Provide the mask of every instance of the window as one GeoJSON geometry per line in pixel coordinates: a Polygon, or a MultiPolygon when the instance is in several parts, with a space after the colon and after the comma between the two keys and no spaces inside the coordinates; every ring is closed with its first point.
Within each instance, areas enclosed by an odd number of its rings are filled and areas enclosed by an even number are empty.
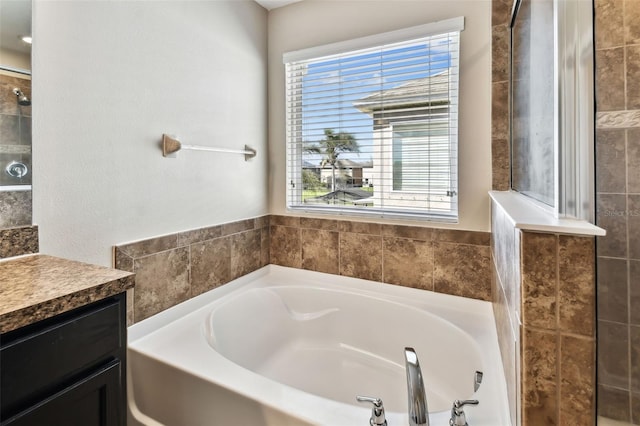
{"type": "Polygon", "coordinates": [[[457,177],[459,36],[464,27],[463,17],[375,36],[284,54],[286,71],[287,191],[288,208],[346,214],[362,214],[386,217],[411,216],[434,220],[457,221],[457,177]]]}

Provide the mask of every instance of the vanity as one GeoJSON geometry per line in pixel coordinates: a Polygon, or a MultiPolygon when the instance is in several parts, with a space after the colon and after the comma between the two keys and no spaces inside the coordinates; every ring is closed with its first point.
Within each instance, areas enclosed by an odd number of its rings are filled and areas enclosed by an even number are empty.
{"type": "Polygon", "coordinates": [[[104,425],[126,425],[126,290],[134,286],[133,274],[127,272],[44,255],[37,254],[0,261],[0,425],[104,425]]]}

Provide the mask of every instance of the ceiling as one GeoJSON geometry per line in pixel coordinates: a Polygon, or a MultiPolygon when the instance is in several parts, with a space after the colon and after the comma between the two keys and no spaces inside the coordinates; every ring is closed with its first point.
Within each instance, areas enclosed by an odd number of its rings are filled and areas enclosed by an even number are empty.
{"type": "Polygon", "coordinates": [[[264,7],[265,9],[270,10],[280,7],[285,6],[289,4],[301,1],[303,0],[254,0],[258,3],[264,7]]]}
{"type": "Polygon", "coordinates": [[[0,40],[2,47],[7,49],[26,53],[30,52],[30,45],[26,44],[19,39],[19,36],[31,35],[31,0],[14,0],[12,1],[1,1],[0,8],[0,40]]]}

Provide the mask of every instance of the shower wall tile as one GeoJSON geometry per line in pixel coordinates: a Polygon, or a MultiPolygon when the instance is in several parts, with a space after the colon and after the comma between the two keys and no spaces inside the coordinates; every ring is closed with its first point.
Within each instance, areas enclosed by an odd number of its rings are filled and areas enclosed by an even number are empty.
{"type": "Polygon", "coordinates": [[[640,305],[640,261],[636,260],[629,260],[629,305],[633,307],[630,311],[629,320],[631,324],[640,325],[640,309],[636,308],[640,305]]]}
{"type": "Polygon", "coordinates": [[[601,416],[617,420],[626,422],[630,421],[630,409],[629,392],[624,390],[618,389],[604,385],[598,384],[598,414],[601,416]]]}
{"type": "MultiPolygon", "coordinates": [[[[626,94],[627,98],[626,109],[631,110],[635,110],[640,109],[640,45],[626,46],[626,94]]],[[[640,23],[634,26],[634,33],[640,27],[640,23]]],[[[634,10],[636,18],[640,18],[637,10],[634,10]]],[[[640,5],[640,2],[634,2],[635,4],[640,5]]],[[[634,9],[638,9],[637,5],[634,9]]],[[[630,4],[627,0],[627,5],[630,4]]]]}
{"type": "Polygon", "coordinates": [[[556,371],[556,366],[559,360],[558,355],[557,338],[555,333],[530,329],[525,329],[522,337],[523,341],[522,383],[523,389],[523,425],[528,426],[549,425],[559,425],[558,412],[558,383],[556,371]]]}
{"type": "MultiPolygon", "coordinates": [[[[640,170],[640,128],[636,128],[627,130],[627,183],[628,187],[627,189],[629,193],[640,193],[640,173],[637,172],[640,170]]],[[[618,169],[618,174],[622,174],[619,171],[624,169],[618,169]]]]}
{"type": "Polygon", "coordinates": [[[501,25],[506,25],[510,22],[511,10],[513,2],[510,0],[493,0],[492,3],[492,26],[501,25]]]}
{"type": "Polygon", "coordinates": [[[628,355],[629,351],[628,325],[599,320],[598,323],[598,383],[609,386],[624,389],[629,389],[629,359],[628,355]]]}
{"type": "Polygon", "coordinates": [[[632,392],[639,393],[640,391],[640,326],[629,325],[630,352],[630,388],[632,392]]]}
{"type": "Polygon", "coordinates": [[[635,424],[640,424],[640,394],[636,393],[632,393],[631,396],[631,421],[635,424]]]}
{"type": "Polygon", "coordinates": [[[492,139],[508,140],[509,134],[509,105],[508,101],[509,97],[509,86],[508,82],[492,83],[492,139]]]}
{"type": "Polygon", "coordinates": [[[32,190],[26,191],[4,191],[0,192],[0,229],[18,227],[31,226],[32,218],[32,190]]]}
{"type": "Polygon", "coordinates": [[[622,194],[601,194],[597,195],[597,225],[607,230],[607,235],[602,237],[598,237],[598,255],[602,256],[623,258],[627,258],[627,202],[626,195],[622,194]]]}
{"type": "Polygon", "coordinates": [[[609,49],[596,51],[596,95],[598,111],[615,111],[625,109],[625,78],[624,55],[624,47],[617,47],[609,49]]]}
{"type": "MultiPolygon", "coordinates": [[[[598,311],[598,318],[600,319],[622,323],[626,322],[628,317],[628,303],[629,297],[628,290],[627,267],[628,261],[625,259],[607,258],[599,257],[597,260],[597,289],[598,311]]],[[[640,303],[640,288],[638,288],[638,295],[640,303]]]]}
{"type": "Polygon", "coordinates": [[[224,284],[238,277],[251,272],[269,263],[269,216],[264,216],[231,223],[206,227],[119,245],[114,247],[114,264],[116,268],[136,273],[136,286],[132,294],[133,302],[128,307],[129,324],[139,321],[183,301],[224,284]]]}
{"type": "Polygon", "coordinates": [[[492,28],[492,82],[506,81],[509,77],[510,61],[510,29],[505,25],[494,25],[492,28]]]}
{"type": "Polygon", "coordinates": [[[594,5],[595,9],[595,41],[597,46],[601,49],[624,45],[625,31],[623,21],[623,13],[624,1],[618,0],[596,0],[594,5]]]}
{"type": "Polygon", "coordinates": [[[624,129],[596,129],[596,150],[597,168],[598,172],[596,182],[597,192],[607,192],[622,193],[626,191],[626,182],[625,175],[619,172],[625,168],[626,156],[626,135],[624,129]]]}
{"type": "Polygon", "coordinates": [[[640,194],[629,194],[627,200],[627,209],[626,214],[628,217],[628,230],[627,228],[628,236],[629,258],[631,259],[640,260],[640,194]]]}
{"type": "Polygon", "coordinates": [[[531,326],[555,330],[557,322],[556,314],[557,304],[557,236],[553,234],[523,232],[521,241],[522,247],[522,317],[523,323],[531,326]]]}

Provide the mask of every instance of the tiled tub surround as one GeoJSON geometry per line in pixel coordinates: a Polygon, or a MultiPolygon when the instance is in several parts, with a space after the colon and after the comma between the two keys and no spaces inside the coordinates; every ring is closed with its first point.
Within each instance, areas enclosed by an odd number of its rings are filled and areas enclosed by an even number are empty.
{"type": "Polygon", "coordinates": [[[132,324],[255,270],[269,263],[269,216],[256,218],[172,234],[131,243],[119,245],[114,248],[114,265],[118,269],[136,273],[136,289],[128,293],[128,323],[132,324]]]}
{"type": "Polygon", "coordinates": [[[256,218],[174,234],[116,246],[114,252],[116,268],[136,273],[136,289],[130,296],[129,323],[136,322],[270,263],[279,265],[372,280],[491,301],[489,233],[373,223],[288,216],[264,216],[256,218]]]}
{"type": "MultiPolygon", "coordinates": [[[[12,92],[13,88],[20,88],[30,99],[31,95],[31,80],[0,74],[0,185],[31,184],[31,173],[25,178],[19,179],[13,178],[4,172],[6,166],[12,161],[19,161],[25,163],[31,171],[31,106],[20,106],[17,102],[16,95],[12,92]]],[[[30,225],[32,221],[31,190],[19,191],[0,191],[0,228],[16,227],[30,225]]]]}
{"type": "Polygon", "coordinates": [[[34,225],[35,226],[29,226],[14,228],[0,229],[0,259],[3,259],[21,255],[38,253],[39,249],[38,227],[34,225]]]}
{"type": "Polygon", "coordinates": [[[595,423],[595,283],[594,268],[595,244],[594,237],[535,232],[518,229],[494,202],[492,210],[492,248],[494,309],[514,425],[589,425],[595,423]]]}
{"type": "Polygon", "coordinates": [[[600,237],[597,244],[598,296],[598,413],[602,416],[640,425],[640,180],[640,0],[595,0],[596,84],[596,160],[597,222],[608,230],[607,237],[600,237]]]}

